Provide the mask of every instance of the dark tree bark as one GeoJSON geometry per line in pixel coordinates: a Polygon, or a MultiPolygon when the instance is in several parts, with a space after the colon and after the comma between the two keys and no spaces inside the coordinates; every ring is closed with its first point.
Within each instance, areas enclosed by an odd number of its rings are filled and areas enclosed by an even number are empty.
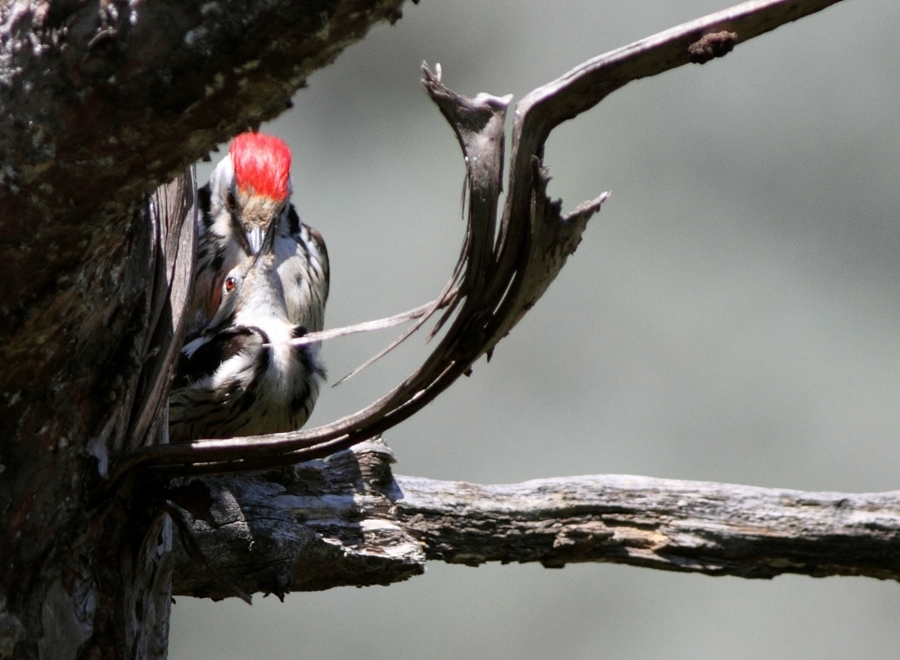
{"type": "MultiPolygon", "coordinates": [[[[884,509],[849,542],[866,544],[858,557],[746,544],[762,532],[719,537],[694,554],[677,544],[712,537],[702,523],[740,526],[746,519],[726,515],[752,501],[768,507],[773,501],[720,487],[718,516],[691,509],[701,527],[671,527],[678,490],[711,493],[714,486],[641,485],[662,499],[592,503],[577,482],[551,484],[576,498],[560,510],[536,500],[515,515],[481,519],[483,513],[536,495],[516,488],[444,485],[408,478],[392,481],[379,449],[368,468],[347,453],[331,460],[344,471],[320,483],[316,464],[283,469],[259,478],[183,482],[173,475],[288,464],[362,440],[410,416],[497,343],[539,298],[580,240],[580,232],[605,195],[561,217],[559,203],[547,199],[542,147],[552,128],[588,109],[631,80],[722,55],[743,41],[832,4],[838,0],[757,0],[662,33],[589,62],[527,96],[517,107],[506,209],[498,221],[505,97],[459,98],[440,84],[440,74],[426,73],[426,87],[454,129],[469,160],[470,222],[464,258],[438,302],[457,313],[435,357],[387,397],[387,412],[360,432],[364,410],[316,437],[330,441],[310,445],[307,431],[250,442],[244,439],[165,447],[165,406],[173,362],[181,345],[184,304],[193,264],[195,183],[190,172],[159,188],[219,142],[280,112],[311,71],[327,63],[377,21],[399,18],[400,0],[149,2],[23,0],[0,7],[0,258],[7,267],[0,302],[0,407],[0,658],[164,658],[171,588],[173,523],[191,556],[179,565],[179,592],[211,595],[392,582],[420,572],[423,557],[462,562],[539,560],[549,565],[600,558],[675,569],[763,576],[777,569],[896,577],[892,498],[820,497],[823,511],[884,509]],[[251,522],[272,564],[228,574],[251,522]],[[270,508],[280,523],[266,528],[252,508],[270,508]],[[302,576],[292,566],[298,556],[308,563],[302,576]],[[481,279],[479,272],[501,273],[497,279],[481,279]],[[344,502],[348,516],[331,511],[344,502]],[[497,533],[479,538],[479,526],[497,533]]],[[[616,488],[601,485],[604,499],[616,488]]]]}
{"type": "Polygon", "coordinates": [[[192,269],[194,181],[188,177],[160,190],[149,210],[144,197],[227,137],[280,113],[311,71],[323,66],[380,20],[398,18],[400,0],[346,0],[250,2],[49,2],[28,0],[4,3],[0,11],[0,257],[5,269],[0,301],[0,576],[0,658],[165,657],[171,568],[166,562],[171,533],[156,486],[132,475],[110,484],[105,478],[110,454],[161,442],[172,354],[180,348],[183,302],[192,269]]]}

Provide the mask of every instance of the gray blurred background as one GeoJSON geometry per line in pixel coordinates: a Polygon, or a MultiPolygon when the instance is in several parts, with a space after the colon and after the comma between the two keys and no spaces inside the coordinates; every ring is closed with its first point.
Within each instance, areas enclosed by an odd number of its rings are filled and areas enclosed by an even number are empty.
{"type": "MultiPolygon", "coordinates": [[[[900,4],[893,0],[855,0],[755,39],[721,60],[633,83],[552,134],[547,148],[552,193],[569,209],[607,189],[614,194],[587,229],[583,243],[546,295],[497,350],[427,409],[385,436],[399,458],[397,473],[487,483],[594,473],[622,473],[802,489],[857,492],[900,489],[900,39],[900,4]]],[[[461,567],[433,563],[425,575],[399,585],[264,598],[216,603],[179,597],[172,616],[171,658],[410,658],[900,658],[900,585],[859,578],[780,577],[770,582],[674,574],[610,565],[461,567]]],[[[295,200],[303,218],[323,232],[332,259],[328,328],[398,313],[434,298],[450,273],[465,229],[459,213],[464,166],[450,129],[421,89],[419,64],[441,62],[446,83],[458,93],[524,94],[591,57],[727,6],[725,1],[422,0],[394,27],[382,26],[309,81],[290,112],[264,128],[287,139],[294,151],[295,200]]],[[[407,375],[427,351],[418,337],[397,353],[321,397],[311,423],[320,425],[363,406],[407,375]]],[[[324,349],[332,383],[393,338],[391,331],[329,342],[324,349]]]]}

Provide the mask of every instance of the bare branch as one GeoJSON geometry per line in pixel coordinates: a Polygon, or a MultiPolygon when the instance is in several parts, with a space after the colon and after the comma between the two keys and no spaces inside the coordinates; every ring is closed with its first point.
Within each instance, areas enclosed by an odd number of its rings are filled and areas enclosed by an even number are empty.
{"type": "MultiPolygon", "coordinates": [[[[542,479],[511,485],[480,485],[391,475],[392,453],[381,443],[366,443],[332,458],[269,473],[228,478],[194,478],[173,494],[192,521],[193,536],[216,571],[232,578],[247,592],[283,593],[345,585],[385,584],[421,573],[426,559],[476,566],[486,562],[540,562],[548,568],[576,562],[612,562],[667,570],[765,579],[789,572],[813,576],[856,575],[900,581],[900,492],[865,494],[820,493],[618,475],[542,479]]],[[[232,595],[215,574],[203,569],[182,552],[177,561],[175,594],[216,598],[232,595]]]]}
{"type": "Polygon", "coordinates": [[[781,26],[827,8],[841,0],[752,0],[683,24],[638,41],[585,62],[554,81],[529,93],[518,105],[517,118],[522,125],[532,121],[535,126],[521,126],[523,144],[543,143],[553,128],[593,107],[609,94],[630,82],[659,74],[689,63],[702,63],[714,57],[723,56],[735,46],[781,26]]]}
{"type": "Polygon", "coordinates": [[[301,346],[342,337],[358,333],[375,331],[390,328],[411,321],[427,317],[442,306],[442,301],[438,299],[404,312],[388,317],[333,329],[309,333],[285,343],[295,346],[301,346]]]}
{"type": "Polygon", "coordinates": [[[751,1],[672,29],[590,61],[528,95],[517,105],[513,131],[513,147],[508,193],[498,231],[497,218],[503,167],[505,110],[511,98],[480,94],[472,100],[455,94],[442,84],[439,67],[434,74],[423,66],[426,90],[453,128],[465,156],[469,195],[467,230],[460,258],[441,299],[457,284],[458,289],[438,325],[456,314],[455,320],[438,346],[414,374],[369,407],[328,425],[314,429],[222,441],[199,441],[190,445],[148,448],[120,457],[115,467],[118,475],[138,467],[160,470],[170,475],[258,469],[313,459],[349,447],[399,424],[432,400],[499,342],[540,298],[577,246],[588,221],[608,197],[606,192],[563,217],[560,201],[551,201],[546,194],[548,175],[542,164],[544,144],[554,126],[596,105],[606,95],[630,81],[727,53],[735,44],[833,4],[838,0],[793,1],[751,1]]]}
{"type": "Polygon", "coordinates": [[[396,478],[403,499],[397,500],[395,514],[402,527],[421,540],[428,558],[475,565],[489,561],[539,561],[547,567],[560,567],[573,562],[613,562],[660,569],[749,578],[769,578],[789,572],[814,576],[853,575],[900,580],[900,492],[865,494],[819,493],[704,482],[682,481],[623,475],[591,476],[535,480],[519,484],[482,486],[405,477],[396,478]]]}
{"type": "Polygon", "coordinates": [[[385,516],[391,505],[389,493],[396,493],[389,467],[394,457],[386,446],[375,442],[360,444],[355,452],[341,452],[324,461],[317,461],[261,474],[197,478],[181,483],[167,494],[192,524],[195,546],[199,547],[212,569],[192,559],[187,552],[176,547],[178,594],[218,599],[235,595],[232,582],[245,592],[284,593],[299,590],[319,590],[345,585],[389,584],[424,572],[425,556],[418,542],[401,527],[385,516]]]}

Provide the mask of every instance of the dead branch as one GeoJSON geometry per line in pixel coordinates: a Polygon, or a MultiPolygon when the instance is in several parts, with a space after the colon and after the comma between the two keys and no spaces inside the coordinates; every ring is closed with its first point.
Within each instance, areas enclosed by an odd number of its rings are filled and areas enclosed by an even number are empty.
{"type": "Polygon", "coordinates": [[[181,349],[184,302],[193,269],[194,181],[179,174],[218,143],[281,112],[306,77],[384,18],[396,18],[400,0],[273,0],[269,2],[183,0],[54,2],[17,0],[0,2],[0,254],[5,279],[0,298],[0,628],[0,655],[20,657],[164,657],[168,631],[172,526],[156,496],[127,478],[101,493],[112,454],[164,441],[171,366],[181,349]],[[159,188],[149,207],[147,194],[177,176],[172,185],[159,188]]]}
{"type": "Polygon", "coordinates": [[[539,562],[554,569],[575,562],[613,562],[666,570],[767,579],[787,572],[812,576],[855,575],[900,581],[900,492],[865,494],[820,493],[618,475],[604,475],[535,480],[513,485],[480,485],[391,475],[392,452],[381,443],[373,441],[322,460],[264,474],[193,478],[171,494],[187,512],[195,540],[211,563],[207,570],[181,552],[177,560],[174,591],[178,594],[217,599],[233,595],[216,573],[235,581],[243,591],[279,594],[349,585],[388,584],[423,572],[426,559],[475,566],[487,562],[539,562]]]}
{"type": "Polygon", "coordinates": [[[367,408],[323,427],[286,433],[143,449],[117,458],[116,475],[140,468],[171,475],[260,469],[323,457],[376,435],[405,420],[437,396],[503,338],[543,294],[577,246],[587,222],[607,199],[606,193],[563,216],[560,202],[546,197],[547,173],[542,164],[543,147],[553,128],[596,105],[603,98],[626,83],[691,62],[702,62],[728,52],[734,45],[837,2],[833,0],[798,2],[755,0],[663,32],[590,61],[528,95],[516,106],[509,187],[498,228],[498,203],[501,189],[504,146],[503,121],[510,98],[480,94],[472,100],[455,94],[442,84],[440,74],[424,69],[426,90],[456,133],[465,158],[468,190],[468,225],[459,262],[436,305],[448,304],[438,324],[450,323],[449,329],[422,366],[401,384],[367,408]]]}

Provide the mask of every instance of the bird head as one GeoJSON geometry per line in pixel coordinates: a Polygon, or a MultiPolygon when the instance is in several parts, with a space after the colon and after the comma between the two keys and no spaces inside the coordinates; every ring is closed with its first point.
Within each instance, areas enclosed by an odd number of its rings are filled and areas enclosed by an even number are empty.
{"type": "Polygon", "coordinates": [[[269,223],[256,253],[248,256],[224,276],[221,287],[219,307],[208,329],[215,331],[230,325],[247,323],[246,319],[272,319],[287,322],[287,313],[281,281],[276,270],[275,241],[277,234],[277,218],[273,218],[269,223]]]}
{"type": "Polygon", "coordinates": [[[268,226],[286,212],[292,188],[290,176],[291,153],[286,143],[277,137],[260,133],[247,132],[239,135],[232,142],[228,155],[217,167],[212,179],[214,214],[227,213],[236,226],[235,236],[243,245],[248,255],[257,254],[261,248],[264,234],[268,226]]]}

